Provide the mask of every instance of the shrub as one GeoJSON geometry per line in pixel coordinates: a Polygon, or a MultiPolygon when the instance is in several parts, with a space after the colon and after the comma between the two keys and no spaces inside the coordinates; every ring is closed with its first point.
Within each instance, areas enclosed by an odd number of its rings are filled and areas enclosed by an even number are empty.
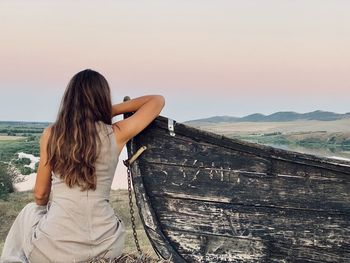
{"type": "Polygon", "coordinates": [[[35,165],[34,171],[36,174],[39,166],[39,163],[38,161],[35,165]]]}
{"type": "Polygon", "coordinates": [[[23,166],[19,168],[21,174],[24,175],[28,175],[32,173],[33,172],[33,168],[32,170],[31,168],[26,166],[23,166]]]}
{"type": "Polygon", "coordinates": [[[35,137],[37,136],[32,135],[28,136],[27,140],[28,138],[28,141],[34,141],[38,138],[35,137]]]}
{"type": "Polygon", "coordinates": [[[8,169],[8,164],[1,162],[0,163],[0,199],[6,199],[9,193],[15,192],[14,191],[13,182],[16,176],[12,173],[10,169],[8,169]]]}
{"type": "Polygon", "coordinates": [[[14,164],[27,165],[29,165],[31,162],[32,161],[28,158],[27,158],[23,157],[25,158],[20,158],[13,161],[14,164]]]}

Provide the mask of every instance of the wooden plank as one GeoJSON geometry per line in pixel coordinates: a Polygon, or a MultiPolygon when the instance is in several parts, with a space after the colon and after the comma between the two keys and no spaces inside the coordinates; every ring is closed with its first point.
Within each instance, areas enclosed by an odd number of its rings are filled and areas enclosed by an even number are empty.
{"type": "MultiPolygon", "coordinates": [[[[132,181],[134,190],[139,214],[146,233],[155,251],[159,257],[170,262],[181,263],[185,262],[181,256],[174,249],[169,243],[169,240],[166,238],[161,230],[160,225],[153,209],[147,193],[142,182],[142,174],[139,169],[136,161],[131,167],[132,181]]],[[[132,155],[137,149],[134,148],[134,145],[131,140],[131,144],[128,149],[128,156],[132,155]]]]}
{"type": "Polygon", "coordinates": [[[327,182],[316,180],[305,180],[299,177],[279,176],[268,177],[261,175],[226,170],[224,171],[214,171],[210,169],[200,169],[192,167],[182,167],[160,164],[156,164],[143,162],[139,164],[140,170],[143,175],[143,183],[149,195],[154,196],[165,196],[221,202],[258,206],[280,207],[289,208],[315,210],[325,211],[328,213],[339,213],[346,214],[350,218],[350,198],[349,194],[350,184],[335,181],[327,182]]]}
{"type": "Polygon", "coordinates": [[[330,159],[307,154],[302,154],[297,152],[289,151],[268,146],[230,138],[225,136],[198,129],[185,125],[181,123],[175,122],[174,127],[176,135],[174,137],[169,135],[169,131],[167,129],[167,117],[160,116],[148,126],[140,135],[143,139],[144,144],[150,135],[158,133],[158,141],[165,139],[172,141],[177,137],[192,142],[203,143],[203,142],[219,146],[231,150],[235,150],[240,152],[249,153],[262,157],[273,158],[271,159],[290,161],[294,163],[306,164],[312,166],[338,171],[350,174],[350,161],[334,160],[330,159]]]}
{"type": "Polygon", "coordinates": [[[199,145],[201,144],[181,144],[184,142],[178,142],[178,139],[173,139],[176,141],[162,141],[158,140],[156,144],[147,143],[147,149],[142,157],[142,159],[152,162],[168,163],[178,165],[185,166],[189,165],[207,167],[216,167],[219,165],[223,167],[228,167],[233,166],[237,169],[243,169],[248,171],[261,172],[266,172],[270,164],[269,160],[264,159],[252,154],[243,153],[235,151],[229,151],[226,149],[207,144],[199,145]]]}
{"type": "Polygon", "coordinates": [[[340,172],[336,170],[331,170],[335,167],[331,165],[326,169],[306,163],[301,163],[275,159],[270,156],[263,157],[253,153],[248,153],[237,150],[228,149],[224,147],[203,142],[199,142],[178,136],[171,138],[162,138],[159,131],[155,131],[147,134],[141,145],[147,145],[147,149],[143,154],[142,158],[150,162],[166,163],[183,166],[212,167],[250,171],[272,174],[282,174],[309,177],[319,177],[334,178],[334,180],[350,181],[350,168],[346,168],[346,172],[340,172]]]}
{"type": "Polygon", "coordinates": [[[227,237],[202,234],[190,232],[186,232],[167,230],[166,233],[174,247],[176,247],[179,252],[187,262],[218,262],[222,263],[229,262],[266,262],[264,252],[265,248],[261,242],[249,240],[239,240],[227,237]]]}
{"type": "Polygon", "coordinates": [[[157,213],[158,218],[164,233],[181,254],[194,254],[188,256],[195,262],[206,260],[213,262],[235,260],[259,260],[270,261],[285,259],[300,261],[308,259],[312,262],[345,262],[350,259],[350,229],[348,220],[340,215],[334,216],[329,216],[323,213],[311,211],[298,211],[273,208],[255,207],[180,199],[157,197],[151,199],[152,205],[157,213]],[[202,237],[206,238],[204,246],[202,237]],[[211,251],[211,247],[215,247],[215,251],[211,251]]]}
{"type": "MultiPolygon", "coordinates": [[[[294,157],[296,153],[299,160],[310,161],[324,162],[328,163],[329,159],[322,157],[307,154],[303,154],[296,152],[288,151],[281,149],[265,145],[259,144],[237,139],[232,138],[222,135],[208,131],[192,127],[175,121],[174,126],[176,136],[177,135],[183,136],[199,142],[204,141],[216,145],[220,145],[228,148],[234,150],[240,150],[246,152],[262,154],[262,155],[274,153],[275,156],[281,155],[281,157],[285,159],[289,159],[289,157],[294,157]]],[[[163,131],[163,134],[169,134],[167,126],[168,117],[160,116],[153,121],[150,126],[150,130],[153,129],[152,133],[157,130],[158,131],[163,131]]],[[[345,167],[350,167],[350,162],[343,160],[337,160],[336,163],[337,165],[341,164],[345,167]]]]}
{"type": "MultiPolygon", "coordinates": [[[[146,233],[157,255],[162,259],[167,260],[167,262],[181,263],[185,262],[183,258],[174,249],[169,243],[169,240],[165,237],[160,228],[160,225],[156,216],[150,204],[148,195],[145,190],[144,186],[142,182],[142,175],[139,169],[138,160],[131,165],[130,170],[132,177],[133,190],[134,190],[139,214],[146,233]]],[[[138,149],[138,137],[135,137],[127,142],[127,148],[128,160],[138,149]]],[[[132,115],[132,113],[124,113],[124,119],[132,115]]],[[[131,98],[125,97],[124,101],[131,98]]]]}
{"type": "Polygon", "coordinates": [[[285,262],[307,262],[312,263],[329,262],[347,263],[350,259],[331,253],[327,254],[319,251],[313,251],[310,255],[310,251],[300,250],[283,247],[275,247],[268,243],[266,247],[260,247],[249,240],[243,241],[225,237],[219,237],[210,235],[175,231],[168,231],[167,234],[173,241],[174,246],[181,243],[183,245],[178,247],[178,251],[183,255],[187,262],[218,262],[222,263],[231,262],[285,262]],[[279,256],[276,252],[273,257],[271,253],[279,251],[279,256]],[[196,248],[202,248],[197,252],[196,248]],[[262,254],[265,250],[267,254],[262,254]]]}

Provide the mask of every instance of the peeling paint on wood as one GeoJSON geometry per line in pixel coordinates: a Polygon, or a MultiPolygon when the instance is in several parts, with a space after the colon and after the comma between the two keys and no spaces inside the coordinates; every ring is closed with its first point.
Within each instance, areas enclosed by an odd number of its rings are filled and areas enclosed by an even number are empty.
{"type": "Polygon", "coordinates": [[[129,158],[142,146],[147,146],[147,150],[134,162],[131,169],[138,208],[147,234],[158,255],[164,259],[171,257],[172,262],[350,262],[350,163],[345,161],[335,162],[329,159],[282,150],[229,138],[216,134],[200,130],[175,122],[174,127],[175,136],[171,136],[167,128],[167,118],[159,116],[147,128],[128,142],[127,147],[129,158]]]}

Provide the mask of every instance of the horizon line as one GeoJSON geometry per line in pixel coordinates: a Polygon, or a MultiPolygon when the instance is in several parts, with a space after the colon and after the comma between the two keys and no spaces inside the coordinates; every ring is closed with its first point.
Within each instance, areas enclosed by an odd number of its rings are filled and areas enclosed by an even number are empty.
{"type": "MultiPolygon", "coordinates": [[[[239,116],[223,115],[214,115],[207,117],[205,117],[194,119],[183,121],[182,122],[192,121],[201,119],[205,119],[215,117],[225,117],[242,118],[257,114],[263,115],[264,116],[268,116],[272,115],[276,113],[287,113],[285,112],[291,113],[304,114],[316,112],[323,112],[332,113],[340,115],[343,115],[350,114],[350,112],[346,112],[342,113],[330,111],[320,110],[316,110],[307,112],[285,111],[277,111],[270,114],[263,114],[258,112],[245,115],[238,117],[239,116]]],[[[21,120],[0,120],[0,122],[13,122],[32,123],[55,123],[51,121],[43,121],[25,120],[27,121],[21,120]]]]}

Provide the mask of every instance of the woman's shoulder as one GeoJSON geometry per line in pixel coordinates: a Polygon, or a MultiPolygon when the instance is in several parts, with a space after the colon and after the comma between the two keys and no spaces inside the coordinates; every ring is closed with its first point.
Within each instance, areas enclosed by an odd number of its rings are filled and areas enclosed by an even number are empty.
{"type": "Polygon", "coordinates": [[[120,153],[125,144],[120,140],[120,132],[118,128],[115,124],[107,124],[101,121],[99,121],[95,124],[98,124],[98,128],[99,132],[105,131],[109,137],[110,136],[115,141],[116,147],[117,152],[120,153]]]}
{"type": "Polygon", "coordinates": [[[49,137],[52,131],[53,125],[54,124],[51,124],[49,125],[43,129],[42,136],[47,137],[49,137]]]}
{"type": "Polygon", "coordinates": [[[43,130],[42,134],[40,136],[40,144],[42,148],[46,147],[49,142],[50,135],[52,131],[52,129],[51,125],[46,127],[43,130]]]}

